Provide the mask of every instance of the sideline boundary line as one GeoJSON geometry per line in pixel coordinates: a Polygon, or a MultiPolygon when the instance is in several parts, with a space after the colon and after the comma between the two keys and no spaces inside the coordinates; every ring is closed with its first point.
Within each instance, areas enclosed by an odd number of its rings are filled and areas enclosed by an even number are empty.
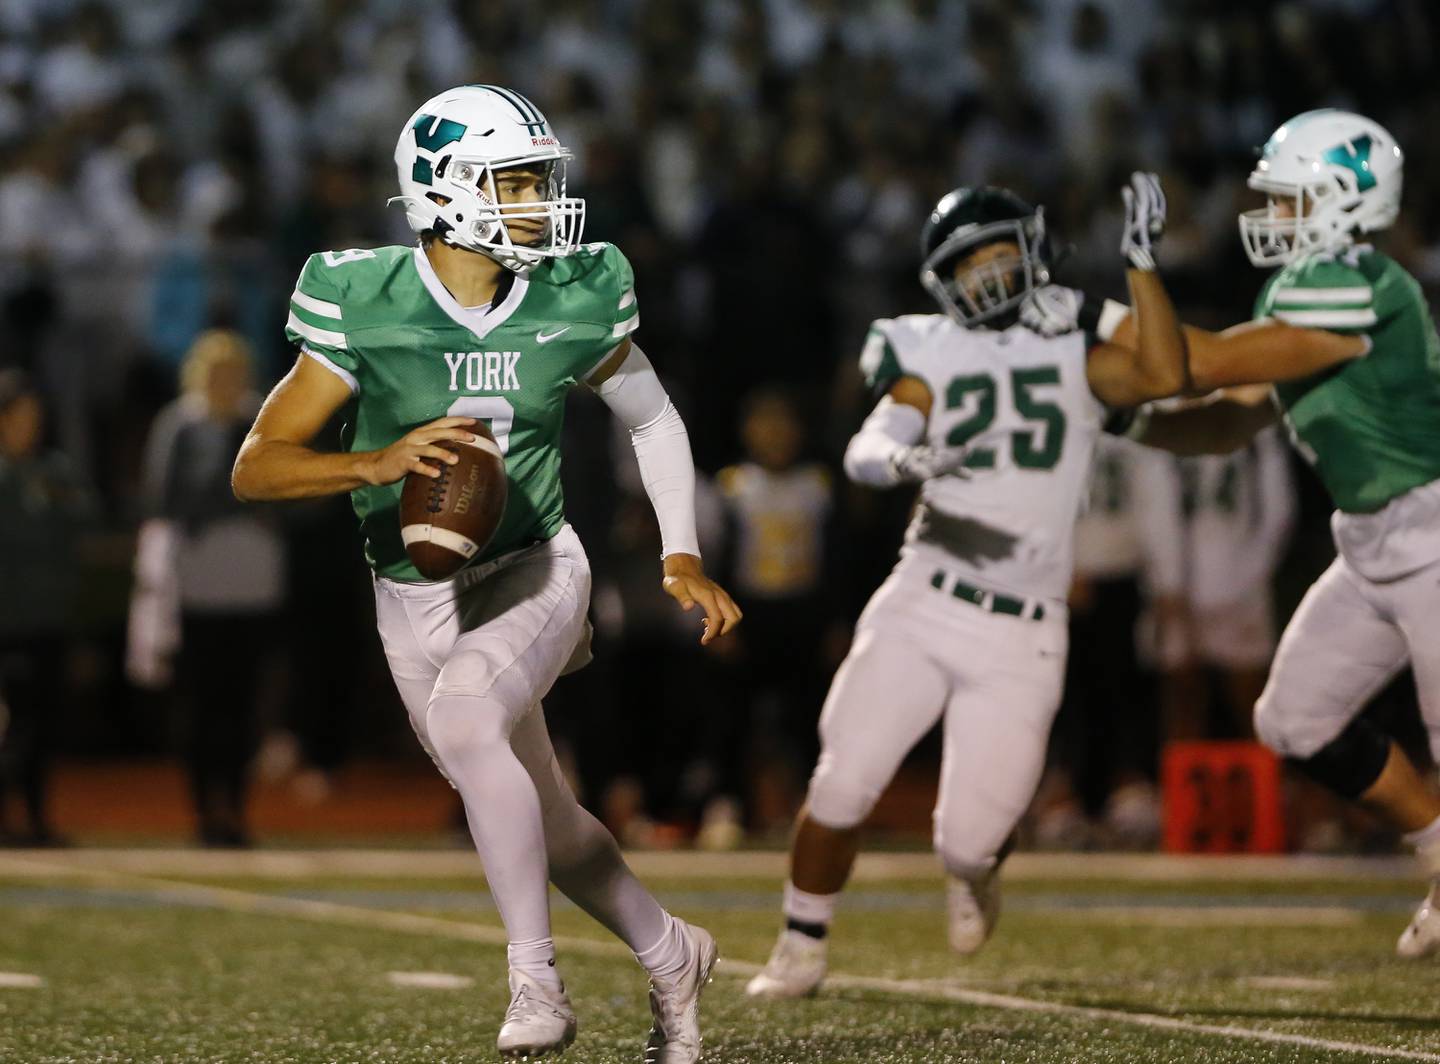
{"type": "MultiPolygon", "coordinates": [[[[1159,1014],[1073,1004],[958,987],[939,981],[896,979],[832,973],[826,977],[826,986],[1001,1010],[1061,1016],[1244,1041],[1291,1045],[1312,1049],[1363,1055],[1380,1059],[1422,1061],[1440,1064],[1440,1053],[1348,1042],[1232,1025],[1202,1023],[1159,1014]]],[[[508,942],[502,929],[463,921],[312,900],[260,894],[231,888],[202,885],[91,866],[84,869],[25,858],[7,863],[29,865],[37,875],[79,873],[86,878],[127,884],[160,897],[234,913],[291,917],[315,922],[463,940],[491,946],[504,946],[508,942]]],[[[587,956],[633,960],[633,954],[621,943],[562,935],[556,938],[556,947],[587,956]]],[[[762,966],[748,961],[723,959],[716,974],[743,979],[758,973],[762,966]]]]}

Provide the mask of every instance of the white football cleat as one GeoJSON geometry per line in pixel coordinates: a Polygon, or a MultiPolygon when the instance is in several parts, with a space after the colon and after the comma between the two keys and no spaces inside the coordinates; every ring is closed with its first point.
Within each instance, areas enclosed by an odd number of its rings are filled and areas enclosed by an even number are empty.
{"type": "Polygon", "coordinates": [[[976,953],[989,938],[998,920],[1000,909],[1000,899],[998,869],[992,869],[976,879],[949,878],[947,885],[947,901],[949,940],[952,949],[964,956],[976,953]]]}
{"type": "Polygon", "coordinates": [[[1433,882],[1430,891],[1396,944],[1396,953],[1404,959],[1419,959],[1440,952],[1440,880],[1433,882]]]}
{"type": "Polygon", "coordinates": [[[763,970],[751,979],[746,988],[746,995],[774,999],[793,999],[812,995],[817,991],[826,973],[828,947],[827,940],[815,938],[795,930],[785,929],[781,934],[763,970]]]}
{"type": "Polygon", "coordinates": [[[497,1050],[504,1057],[535,1057],[562,1052],[575,1038],[578,1025],[576,1015],[564,989],[552,990],[521,971],[510,969],[509,981],[512,997],[497,1039],[497,1050]]]}
{"type": "Polygon", "coordinates": [[[701,1038],[698,1013],[699,997],[710,979],[718,959],[718,948],[713,937],[704,929],[692,926],[677,918],[676,922],[689,948],[689,961],[680,972],[663,980],[651,979],[649,997],[653,1021],[644,1056],[645,1064],[695,1064],[701,1057],[701,1038]]]}

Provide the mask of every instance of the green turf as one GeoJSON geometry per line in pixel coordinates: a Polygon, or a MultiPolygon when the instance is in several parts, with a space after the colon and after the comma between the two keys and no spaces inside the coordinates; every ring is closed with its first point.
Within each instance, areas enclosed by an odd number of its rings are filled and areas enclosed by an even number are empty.
{"type": "MultiPolygon", "coordinates": [[[[503,949],[447,937],[172,904],[137,880],[88,887],[84,879],[0,881],[0,970],[41,975],[44,989],[0,989],[0,1062],[439,1062],[492,1060],[497,1023],[505,1004],[503,949]],[[476,985],[463,991],[395,988],[386,977],[390,971],[435,971],[472,976],[476,985]]],[[[922,980],[1033,999],[1440,1054],[1440,1017],[1435,964],[1401,964],[1389,951],[1405,918],[1389,900],[1415,891],[1403,883],[1350,881],[1339,884],[1017,882],[1010,894],[1015,904],[993,942],[975,959],[962,963],[946,952],[935,881],[864,883],[856,897],[916,896],[905,908],[844,912],[835,928],[832,964],[837,971],[891,979],[922,980]],[[1357,922],[1310,926],[1129,926],[1070,909],[1023,908],[1024,899],[1185,899],[1243,904],[1268,893],[1362,905],[1357,922]],[[1330,980],[1304,989],[1266,989],[1249,982],[1257,976],[1330,980]]],[[[981,1007],[874,990],[839,989],[802,1003],[758,1005],[722,969],[705,1001],[708,1061],[742,1064],[973,1062],[1361,1061],[1373,1056],[1149,1029],[1120,1021],[981,1007]]],[[[585,1064],[639,1061],[648,1023],[643,976],[631,962],[570,952],[561,958],[581,1019],[581,1036],[566,1059],[585,1064]]],[[[458,923],[497,924],[475,880],[216,880],[208,881],[234,889],[441,915],[458,923]]],[[[776,929],[776,915],[758,902],[774,883],[710,878],[660,881],[660,890],[718,935],[725,955],[739,961],[763,961],[776,929]]],[[[556,933],[601,941],[605,935],[574,909],[556,907],[556,933]]]]}

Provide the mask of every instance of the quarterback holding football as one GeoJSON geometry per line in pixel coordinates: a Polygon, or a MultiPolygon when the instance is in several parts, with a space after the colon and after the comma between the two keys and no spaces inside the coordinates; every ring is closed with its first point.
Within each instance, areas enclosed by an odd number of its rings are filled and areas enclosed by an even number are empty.
{"type": "Polygon", "coordinates": [[[650,975],[653,1024],[644,1058],[651,1064],[688,1064],[700,1058],[697,1001],[717,959],[714,938],[667,913],[628,869],[612,837],[576,800],[556,764],[540,703],[557,677],[588,662],[590,571],[584,551],[564,517],[560,477],[560,431],[566,393],[579,382],[592,388],[628,428],[663,537],[663,588],[686,609],[703,608],[707,643],[738,624],[740,614],[725,591],[706,577],[699,558],[694,511],[694,470],[686,429],[633,335],[639,321],[631,268],[617,247],[581,241],[585,201],[565,194],[566,151],[535,104],[506,87],[473,85],[449,90],[424,103],[402,129],[395,153],[403,209],[419,245],[323,252],[308,259],[291,298],[287,335],[301,350],[293,368],[270,394],[238,456],[232,483],[243,499],[290,499],[350,492],[374,572],[377,623],[391,671],[421,743],[463,798],[469,825],[507,934],[511,1001],[496,1043],[502,1055],[533,1056],[561,1050],[574,1038],[577,1020],[556,967],[548,900],[549,881],[627,944],[650,975]],[[507,489],[498,528],[449,579],[426,580],[405,547],[418,525],[400,523],[403,479],[440,476],[465,444],[503,458],[507,489]],[[342,407],[347,411],[342,453],[322,453],[310,444],[342,407]]]}

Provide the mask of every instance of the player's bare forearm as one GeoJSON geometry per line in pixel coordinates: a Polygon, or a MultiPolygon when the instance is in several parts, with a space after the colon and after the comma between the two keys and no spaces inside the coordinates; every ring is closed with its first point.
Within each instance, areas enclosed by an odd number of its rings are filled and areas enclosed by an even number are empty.
{"type": "Polygon", "coordinates": [[[1091,349],[1087,359],[1087,379],[1093,393],[1110,407],[1127,408],[1185,392],[1189,381],[1187,341],[1168,295],[1155,271],[1131,269],[1127,273],[1134,310],[1109,340],[1091,349]]]}
{"type": "Polygon", "coordinates": [[[1137,324],[1137,366],[1142,383],[1154,392],[1149,398],[1160,398],[1179,393],[1191,385],[1187,341],[1173,303],[1157,271],[1133,269],[1127,270],[1127,281],[1137,324]]]}
{"type": "Polygon", "coordinates": [[[1255,435],[1274,422],[1276,416],[1273,404],[1260,393],[1269,390],[1252,387],[1233,390],[1231,395],[1173,410],[1152,412],[1139,439],[1142,444],[1185,456],[1230,453],[1247,445],[1255,435]]]}
{"type": "MultiPolygon", "coordinates": [[[[1291,326],[1269,319],[1243,323],[1217,333],[1188,324],[1182,326],[1187,347],[1190,394],[1204,395],[1219,388],[1258,383],[1270,383],[1304,378],[1365,354],[1369,346],[1363,337],[1291,326]]],[[[1133,349],[1139,346],[1139,323],[1133,310],[1114,331],[1108,343],[1133,349]]]]}
{"type": "Polygon", "coordinates": [[[1363,336],[1336,333],[1315,329],[1301,328],[1270,320],[1243,323],[1219,333],[1189,328],[1193,390],[1200,395],[1215,389],[1240,385],[1286,381],[1307,377],[1366,354],[1369,344],[1363,336]]]}
{"type": "Polygon", "coordinates": [[[352,491],[363,486],[393,483],[413,472],[431,476],[439,475],[439,463],[454,463],[457,457],[439,444],[447,440],[470,442],[475,438],[468,430],[475,419],[463,417],[443,417],[419,427],[380,451],[343,453],[320,452],[309,446],[328,422],[351,398],[350,388],[335,375],[304,355],[269,394],[239,452],[232,473],[232,491],[241,501],[274,501],[312,498],[352,491]]]}
{"type": "Polygon", "coordinates": [[[277,501],[313,498],[343,493],[378,482],[374,479],[375,454],[371,452],[353,453],[322,453],[300,444],[282,440],[265,440],[252,434],[240,449],[232,475],[232,489],[240,501],[277,501]]]}
{"type": "Polygon", "coordinates": [[[678,602],[687,612],[699,604],[705,615],[701,644],[706,645],[719,636],[729,633],[740,623],[743,614],[728,593],[718,584],[705,575],[702,561],[698,556],[686,553],[672,553],[663,559],[664,576],[662,584],[663,590],[678,602]]]}

